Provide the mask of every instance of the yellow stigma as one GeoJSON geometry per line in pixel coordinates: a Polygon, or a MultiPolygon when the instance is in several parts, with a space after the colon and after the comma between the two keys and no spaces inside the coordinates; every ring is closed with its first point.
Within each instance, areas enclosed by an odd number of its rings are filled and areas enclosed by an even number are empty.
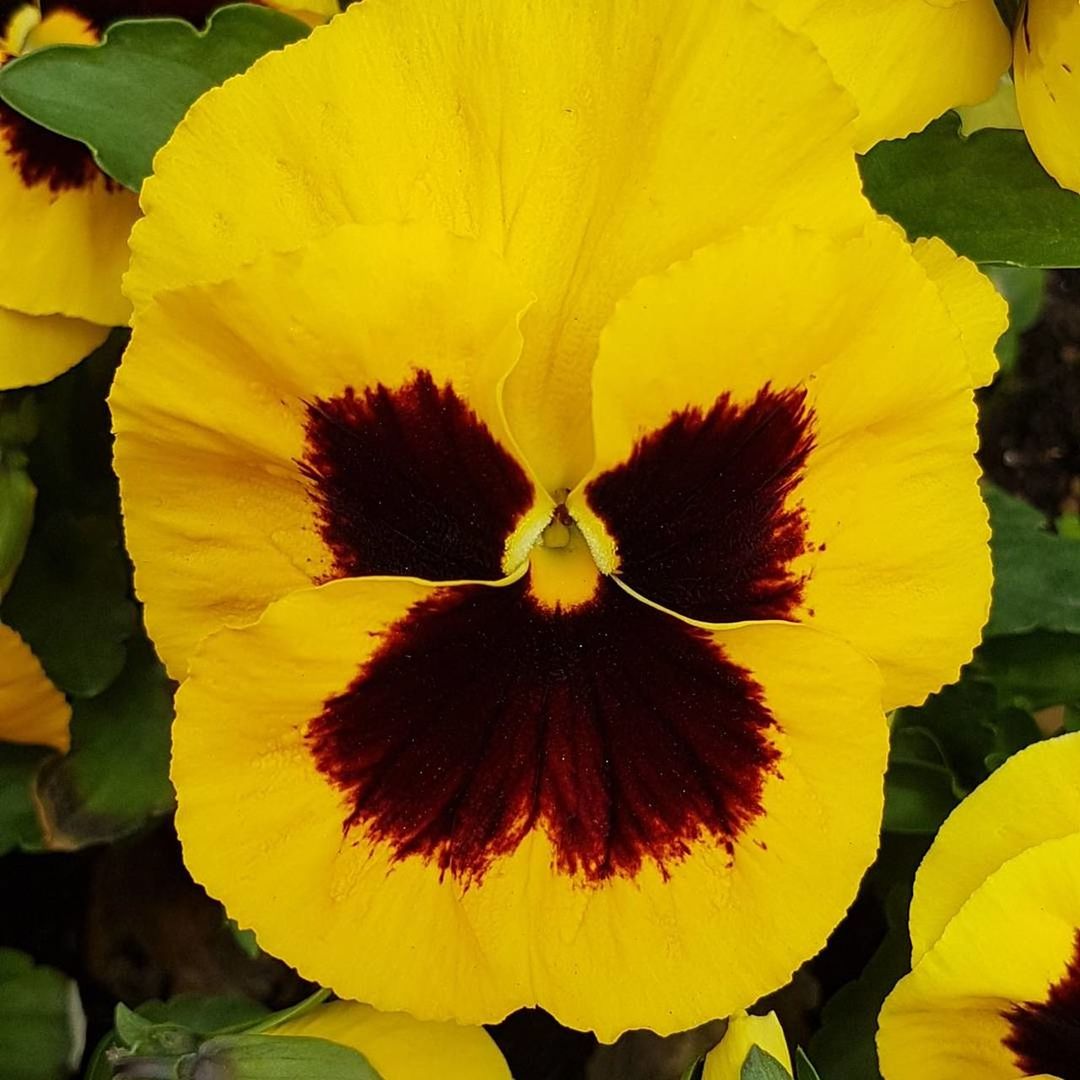
{"type": "Polygon", "coordinates": [[[536,602],[545,609],[567,611],[587,603],[596,593],[601,578],[586,541],[577,527],[565,513],[557,512],[542,534],[540,541],[530,552],[529,592],[536,602]]]}

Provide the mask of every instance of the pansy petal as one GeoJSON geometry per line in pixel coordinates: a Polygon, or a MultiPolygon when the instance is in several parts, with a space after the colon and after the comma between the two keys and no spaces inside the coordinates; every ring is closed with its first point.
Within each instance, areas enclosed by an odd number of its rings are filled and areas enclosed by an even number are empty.
{"type": "Polygon", "coordinates": [[[751,1015],[741,1012],[729,1018],[727,1030],[720,1044],[707,1055],[701,1080],[741,1080],[742,1067],[752,1047],[757,1046],[769,1054],[791,1072],[791,1062],[784,1033],[774,1012],[763,1016],[751,1015]]]}
{"type": "Polygon", "coordinates": [[[588,377],[599,333],[617,297],[642,275],[662,268],[738,224],[779,219],[848,227],[867,216],[849,146],[851,106],[808,41],[783,29],[772,16],[741,0],[601,0],[513,4],[497,0],[454,0],[424,5],[401,0],[365,0],[303,42],[259,62],[246,75],[200,98],[158,157],[142,198],[147,217],[136,230],[127,289],[139,307],[161,289],[225,276],[264,251],[293,249],[341,222],[433,218],[454,231],[477,236],[503,256],[509,268],[538,298],[523,324],[524,354],[507,387],[511,428],[548,491],[569,488],[587,469],[591,452],[588,377]]]}
{"type": "Polygon", "coordinates": [[[0,624],[0,741],[49,746],[65,752],[70,744],[69,725],[71,710],[65,698],[46,676],[38,660],[16,632],[0,624]]]}
{"type": "Polygon", "coordinates": [[[877,670],[842,642],[805,627],[779,623],[720,630],[693,626],[640,602],[604,578],[594,598],[568,612],[537,607],[529,576],[502,584],[441,587],[394,579],[349,579],[299,591],[270,606],[256,625],[219,632],[202,645],[179,695],[173,762],[180,834],[190,870],[267,949],[339,993],[427,1018],[485,1022],[537,1003],[569,1026],[594,1029],[605,1041],[634,1026],[670,1033],[744,1007],[788,979],[792,970],[817,950],[852,898],[876,847],[886,740],[877,670]]]}
{"type": "Polygon", "coordinates": [[[989,384],[997,373],[998,363],[994,348],[998,340],[1008,327],[1008,306],[989,280],[972,261],[956,254],[942,241],[936,237],[918,239],[911,249],[923,268],[939,289],[944,303],[958,330],[968,353],[972,383],[976,388],[989,384]]]}
{"type": "Polygon", "coordinates": [[[439,580],[496,579],[518,565],[552,511],[550,501],[537,493],[507,434],[498,394],[521,346],[517,321],[530,299],[510,281],[501,262],[476,243],[425,225],[352,226],[345,226],[300,252],[268,257],[228,282],[165,294],[140,318],[111,397],[128,544],[136,565],[136,583],[155,642],[170,670],[179,675],[194,644],[217,626],[251,621],[273,599],[294,588],[338,575],[390,574],[439,580]]]}
{"type": "Polygon", "coordinates": [[[1030,847],[992,873],[971,895],[911,973],[900,982],[886,1001],[879,1020],[878,1049],[884,1080],[951,1080],[960,1077],[1004,1079],[1044,1073],[1068,1078],[1080,1048],[1080,1029],[1074,1006],[1080,991],[1080,833],[1030,847]]]}
{"type": "Polygon", "coordinates": [[[959,804],[941,828],[916,877],[910,915],[913,962],[918,962],[939,938],[946,925],[980,883],[1005,862],[1041,842],[1080,831],[1080,788],[1075,780],[1080,774],[1080,732],[1030,746],[1011,758],[959,804]]]}
{"type": "Polygon", "coordinates": [[[716,623],[765,618],[804,620],[849,640],[882,666],[887,707],[918,701],[953,678],[976,644],[988,608],[990,576],[986,515],[977,487],[975,416],[967,351],[937,288],[892,228],[880,225],[851,240],[792,230],[749,230],[641,283],[623,300],[602,339],[593,381],[597,458],[593,472],[567,502],[602,565],[640,594],[683,615],[716,623]]]}
{"type": "Polygon", "coordinates": [[[109,326],[126,324],[131,310],[119,288],[128,260],[127,238],[138,212],[137,197],[105,177],[83,145],[39,128],[0,102],[0,219],[5,223],[0,235],[0,261],[8,270],[0,278],[0,305],[29,314],[62,314],[109,326]]]}
{"type": "Polygon", "coordinates": [[[879,0],[761,0],[787,24],[809,36],[821,50],[840,83],[852,93],[859,108],[855,149],[863,153],[879,140],[902,137],[921,128],[951,107],[976,104],[991,96],[1001,75],[1008,69],[1010,60],[1009,34],[992,0],[900,0],[884,3],[879,0]]]}
{"type": "Polygon", "coordinates": [[[1080,8],[1069,0],[1026,0],[1015,32],[1014,73],[1017,106],[1029,142],[1044,168],[1064,187],[1080,192],[1080,144],[1076,137],[1080,113],[1080,8]]]}
{"type": "Polygon", "coordinates": [[[34,316],[0,307],[0,391],[45,383],[71,368],[103,342],[110,328],[81,320],[57,316],[34,316]]]}
{"type": "Polygon", "coordinates": [[[384,1080],[511,1080],[510,1069],[489,1035],[480,1027],[444,1022],[420,1021],[405,1013],[384,1013],[364,1004],[348,1001],[338,1001],[320,1007],[269,1031],[273,1035],[313,1037],[332,1041],[359,1051],[384,1080]]]}

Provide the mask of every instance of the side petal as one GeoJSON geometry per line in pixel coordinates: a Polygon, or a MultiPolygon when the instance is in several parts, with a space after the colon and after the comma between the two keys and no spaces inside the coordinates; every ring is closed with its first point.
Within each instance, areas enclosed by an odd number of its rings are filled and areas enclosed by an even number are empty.
{"type": "Polygon", "coordinates": [[[127,324],[131,307],[121,292],[121,280],[128,263],[128,235],[139,211],[136,196],[107,178],[94,163],[88,150],[81,144],[46,131],[0,103],[0,221],[0,262],[6,269],[0,280],[0,305],[26,314],[70,316],[107,326],[127,324]]]}
{"type": "Polygon", "coordinates": [[[109,328],[86,321],[58,316],[34,316],[0,307],[0,391],[45,383],[67,371],[101,344],[109,334],[109,328]]]}
{"type": "Polygon", "coordinates": [[[909,0],[883,4],[876,0],[761,0],[787,24],[809,36],[821,50],[840,83],[853,94],[859,109],[855,148],[861,154],[879,140],[897,138],[921,129],[931,120],[954,106],[974,105],[990,97],[1010,61],[1009,34],[992,0],[909,0]]]}
{"type": "Polygon", "coordinates": [[[851,900],[876,847],[887,739],[876,669],[835,638],[788,623],[725,629],[694,627],[629,597],[613,584],[573,612],[538,610],[525,579],[443,588],[400,580],[353,579],[296,592],[271,606],[255,626],[219,632],[204,643],[179,694],[173,764],[180,832],[189,869],[271,951],[341,994],[436,1021],[491,1022],[522,1006],[541,1005],[570,1027],[594,1029],[605,1041],[634,1026],[669,1033],[748,1006],[818,949],[851,900]]]}
{"type": "MultiPolygon", "coordinates": [[[[794,230],[749,230],[635,286],[605,330],[594,375],[596,464],[567,503],[602,565],[641,595],[683,615],[713,623],[777,617],[805,621],[849,640],[881,665],[887,708],[918,701],[953,678],[977,642],[989,603],[990,570],[986,513],[979,494],[969,352],[939,290],[891,227],[881,224],[850,240],[794,230]]],[[[971,326],[983,325],[973,290],[971,326]]],[[[996,313],[997,299],[984,292],[981,302],[996,313]]]]}
{"type": "Polygon", "coordinates": [[[997,373],[998,363],[994,348],[998,340],[1008,327],[1008,305],[989,280],[972,261],[955,253],[942,241],[935,237],[918,239],[913,246],[913,252],[927,274],[939,289],[943,301],[959,332],[968,354],[972,384],[976,387],[988,385],[997,373]]]}
{"type": "Polygon", "coordinates": [[[267,257],[228,282],[168,293],[139,317],[111,397],[127,538],[150,631],[169,669],[179,675],[195,643],[218,626],[251,621],[272,600],[299,586],[337,576],[388,574],[440,580],[497,579],[519,564],[552,511],[549,499],[538,494],[505,428],[500,389],[521,348],[517,320],[529,301],[497,259],[475,243],[427,226],[345,226],[298,253],[267,257]]]}
{"type": "Polygon", "coordinates": [[[481,1027],[468,1027],[448,1022],[420,1021],[405,1013],[382,1013],[367,1005],[346,1001],[339,1001],[323,1006],[271,1030],[268,1035],[319,1037],[361,1052],[383,1080],[433,1080],[512,1080],[509,1068],[492,1039],[481,1027]]]}
{"type": "Polygon", "coordinates": [[[919,962],[975,889],[999,867],[1022,852],[1045,841],[1080,832],[1080,791],[1075,780],[1080,773],[1080,732],[1030,746],[1008,760],[956,808],[939,831],[916,876],[910,916],[913,964],[919,962]]]}
{"type": "Polygon", "coordinates": [[[141,307],[156,292],[195,281],[220,279],[267,250],[291,250],[342,222],[432,218],[455,232],[476,236],[504,257],[510,271],[538,296],[524,324],[524,354],[508,385],[507,409],[514,433],[548,491],[570,488],[587,468],[591,451],[588,387],[598,336],[616,300],[640,275],[658,271],[738,224],[777,219],[848,227],[867,217],[850,148],[850,106],[813,47],[744,0],[674,0],[670,3],[558,0],[526,5],[487,0],[449,0],[435,5],[379,0],[354,6],[308,40],[259,62],[249,73],[200,99],[156,160],[156,174],[143,188],[146,219],[135,232],[127,291],[141,307]]]}
{"type": "Polygon", "coordinates": [[[1014,62],[1017,107],[1031,146],[1042,165],[1063,187],[1080,192],[1080,146],[1075,136],[1080,115],[1080,9],[1069,0],[1027,0],[1015,31],[1014,62]]]}
{"type": "Polygon", "coordinates": [[[741,1012],[729,1018],[727,1030],[720,1044],[706,1056],[702,1080],[741,1080],[742,1067],[752,1047],[757,1046],[768,1053],[790,1071],[792,1066],[785,1036],[775,1013],[771,1012],[764,1016],[751,1015],[741,1012]]]}
{"type": "Polygon", "coordinates": [[[878,1050],[884,1080],[954,1080],[955,1076],[1017,1078],[1041,1074],[1066,1077],[1075,1064],[1080,1035],[1075,1018],[1075,1000],[1080,991],[1080,968],[1077,929],[1080,924],[1080,833],[1029,848],[997,869],[970,896],[930,949],[887,998],[879,1019],[878,1050]]]}
{"type": "Polygon", "coordinates": [[[0,624],[0,741],[49,746],[66,753],[70,743],[69,726],[71,711],[66,699],[47,677],[33,653],[14,630],[0,624]]]}

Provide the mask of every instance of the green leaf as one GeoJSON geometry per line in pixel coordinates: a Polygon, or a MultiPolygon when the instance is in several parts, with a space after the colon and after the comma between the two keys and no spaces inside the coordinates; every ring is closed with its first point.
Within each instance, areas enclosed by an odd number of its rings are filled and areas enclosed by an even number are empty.
{"type": "Polygon", "coordinates": [[[886,773],[885,788],[885,805],[882,827],[891,832],[914,834],[934,834],[959,802],[955,792],[952,773],[944,766],[925,763],[891,762],[886,773]]]}
{"type": "Polygon", "coordinates": [[[960,253],[979,262],[1005,263],[1034,267],[1080,267],[1080,195],[1061,188],[1041,167],[1020,130],[983,129],[963,139],[958,116],[951,112],[914,136],[879,143],[859,161],[866,194],[877,210],[897,220],[912,237],[939,236],[960,253]]]}
{"type": "Polygon", "coordinates": [[[264,1005],[246,998],[231,996],[207,996],[184,994],[175,997],[166,1002],[150,1001],[139,1006],[137,1012],[140,1017],[155,1024],[170,1024],[184,1027],[202,1037],[230,1031],[238,1031],[260,1022],[272,1014],[264,1005]]]}
{"type": "Polygon", "coordinates": [[[993,683],[1003,703],[1020,707],[1031,712],[1051,706],[1080,701],[1080,634],[1072,634],[1035,631],[1030,633],[989,638],[978,649],[968,670],[973,677],[993,683]]]}
{"type": "Polygon", "coordinates": [[[1044,269],[1012,266],[993,266],[986,271],[1009,305],[1009,326],[997,343],[995,349],[1002,371],[1009,372],[1015,367],[1019,352],[1020,336],[1036,322],[1041,312],[1044,300],[1048,275],[1044,269]]]}
{"type": "Polygon", "coordinates": [[[53,756],[53,751],[40,747],[0,743],[0,855],[16,847],[35,849],[42,846],[41,828],[35,808],[33,792],[42,763],[53,756]]]}
{"type": "Polygon", "coordinates": [[[85,1040],[86,1023],[75,982],[52,968],[35,965],[30,957],[10,949],[0,949],[0,1056],[4,1080],[62,1080],[70,1075],[81,1057],[85,1040]]]}
{"type": "Polygon", "coordinates": [[[125,663],[125,643],[136,626],[136,609],[129,596],[129,572],[118,521],[111,515],[76,516],[59,510],[39,516],[15,581],[3,601],[2,619],[24,638],[54,683],[73,697],[92,697],[104,691],[119,675],[125,663]]]}
{"type": "Polygon", "coordinates": [[[225,1080],[294,1080],[298,1077],[317,1077],[321,1080],[380,1080],[379,1076],[362,1055],[353,1049],[325,1040],[302,1036],[235,1035],[216,1038],[206,1042],[190,1060],[181,1065],[180,1078],[186,1080],[209,1078],[225,1080]]]}
{"type": "Polygon", "coordinates": [[[151,171],[154,154],[167,140],[191,104],[206,91],[245,70],[261,55],[306,37],[310,28],[292,17],[270,8],[242,4],[218,9],[202,31],[179,19],[141,19],[114,23],[97,46],[61,45],[38,49],[5,65],[0,73],[0,96],[12,107],[49,129],[87,144],[104,172],[136,192],[151,171]]]}
{"type": "Polygon", "coordinates": [[[173,687],[147,640],[142,638],[132,644],[123,674],[105,693],[91,700],[74,702],[71,753],[50,761],[41,771],[37,793],[49,848],[69,850],[112,839],[140,828],[149,818],[169,812],[174,799],[168,776],[173,687]]]}
{"type": "Polygon", "coordinates": [[[759,1046],[754,1045],[750,1049],[742,1065],[740,1072],[740,1080],[791,1080],[791,1075],[778,1060],[759,1046]]]}
{"type": "Polygon", "coordinates": [[[992,485],[985,485],[984,494],[990,513],[992,536],[991,540],[995,577],[990,618],[984,633],[986,637],[1025,633],[1032,630],[1080,632],[1080,542],[1051,533],[1045,527],[1042,514],[1021,500],[992,485]]]}
{"type": "Polygon", "coordinates": [[[814,1066],[801,1047],[797,1047],[795,1054],[795,1080],[822,1080],[814,1066]]]}
{"type": "Polygon", "coordinates": [[[26,470],[26,455],[20,450],[7,449],[0,445],[0,596],[7,592],[23,557],[33,521],[33,514],[37,491],[26,470]]]}

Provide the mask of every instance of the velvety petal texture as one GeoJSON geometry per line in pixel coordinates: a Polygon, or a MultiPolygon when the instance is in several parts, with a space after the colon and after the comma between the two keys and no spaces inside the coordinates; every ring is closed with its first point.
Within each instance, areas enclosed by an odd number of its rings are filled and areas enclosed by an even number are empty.
{"type": "Polygon", "coordinates": [[[813,47],[744,0],[703,0],[504,3],[500,0],[451,0],[419,9],[407,0],[367,0],[306,41],[259,62],[243,80],[234,80],[198,101],[160,155],[142,198],[147,217],[135,233],[127,290],[139,307],[159,290],[224,277],[265,251],[293,249],[343,222],[432,218],[452,231],[477,237],[503,256],[509,270],[537,298],[524,323],[524,354],[507,387],[507,412],[523,451],[549,492],[570,488],[587,469],[591,455],[588,375],[599,334],[618,296],[643,274],[656,272],[732,227],[770,219],[847,227],[867,215],[849,145],[852,108],[813,47]]]}
{"type": "Polygon", "coordinates": [[[761,0],[787,24],[807,34],[821,50],[839,82],[852,93],[858,107],[855,149],[863,153],[879,140],[897,138],[918,130],[951,107],[977,104],[993,94],[998,78],[1008,69],[1010,58],[1009,34],[992,0],[761,0]]]}
{"type": "Polygon", "coordinates": [[[360,1052],[383,1080],[497,1080],[512,1080],[509,1068],[489,1035],[481,1027],[466,1027],[451,1023],[423,1022],[403,1013],[382,1013],[366,1005],[348,1001],[339,1001],[319,1007],[271,1030],[266,1034],[326,1039],[360,1052]]]}
{"type": "Polygon", "coordinates": [[[69,726],[71,711],[65,698],[46,676],[38,660],[18,634],[8,627],[0,625],[0,741],[49,746],[65,752],[70,744],[69,726]]]}
{"type": "Polygon", "coordinates": [[[957,808],[942,827],[918,873],[910,917],[913,970],[890,994],[880,1016],[878,1043],[884,1080],[946,1080],[951,1077],[1008,1078],[1044,1075],[1072,1080],[1080,1062],[1080,811],[1076,791],[1080,734],[1068,734],[1028,748],[1009,760],[957,808]]]}
{"type": "Polygon", "coordinates": [[[1030,144],[1044,168],[1063,186],[1080,192],[1080,143],[1076,136],[1080,114],[1080,8],[1069,0],[1026,0],[1015,31],[1014,50],[1014,74],[1017,106],[1030,144]]]}

